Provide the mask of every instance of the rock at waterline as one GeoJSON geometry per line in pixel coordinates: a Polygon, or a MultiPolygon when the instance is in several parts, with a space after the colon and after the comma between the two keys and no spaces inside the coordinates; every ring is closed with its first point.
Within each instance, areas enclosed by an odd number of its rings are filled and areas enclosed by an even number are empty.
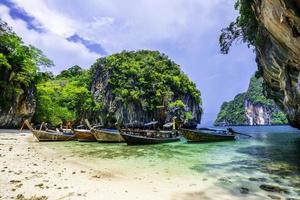
{"type": "Polygon", "coordinates": [[[249,189],[244,187],[241,187],[239,190],[241,194],[248,194],[249,193],[249,189]]]}
{"type": "Polygon", "coordinates": [[[259,186],[260,188],[261,189],[268,192],[283,193],[289,193],[287,189],[282,188],[278,186],[263,184],[259,186]]]}

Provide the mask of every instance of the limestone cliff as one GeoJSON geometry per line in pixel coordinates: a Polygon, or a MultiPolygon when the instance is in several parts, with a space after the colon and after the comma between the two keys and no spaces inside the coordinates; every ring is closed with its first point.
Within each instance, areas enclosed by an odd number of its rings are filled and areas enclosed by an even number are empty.
{"type": "Polygon", "coordinates": [[[264,95],[263,96],[262,78],[257,79],[256,77],[252,77],[247,92],[239,94],[232,101],[228,102],[224,102],[219,113],[217,118],[215,122],[216,125],[261,125],[282,124],[286,124],[287,120],[285,116],[278,108],[273,101],[266,99],[264,95]]]}
{"type": "Polygon", "coordinates": [[[264,38],[264,42],[256,47],[257,51],[257,60],[260,70],[265,82],[267,94],[270,98],[274,99],[278,106],[286,113],[290,123],[294,126],[300,128],[300,48],[300,2],[297,0],[262,0],[260,1],[255,1],[254,7],[257,18],[262,25],[259,28],[259,37],[264,38]]]}
{"type": "Polygon", "coordinates": [[[0,127],[4,128],[19,127],[20,127],[22,122],[26,119],[31,119],[34,113],[36,105],[35,95],[35,91],[34,87],[30,87],[32,88],[28,88],[25,90],[21,90],[19,94],[11,101],[8,107],[4,107],[2,104],[0,107],[0,127]]]}
{"type": "Polygon", "coordinates": [[[25,119],[29,119],[33,116],[35,108],[35,80],[37,72],[37,66],[48,61],[41,51],[32,46],[26,46],[20,37],[15,34],[8,25],[0,19],[0,127],[21,127],[21,122],[25,119]]]}
{"type": "Polygon", "coordinates": [[[228,27],[223,29],[220,38],[221,53],[227,54],[234,41],[238,40],[246,43],[249,47],[253,47],[256,52],[259,71],[259,75],[264,79],[265,90],[268,97],[274,100],[281,110],[285,112],[291,125],[300,128],[300,65],[300,0],[237,0],[235,6],[240,14],[235,21],[230,23],[228,27]]]}
{"type": "Polygon", "coordinates": [[[245,100],[245,105],[244,110],[245,108],[245,113],[246,121],[245,121],[247,125],[271,125],[272,123],[272,119],[271,121],[272,115],[272,110],[266,106],[265,105],[257,104],[254,103],[248,100],[245,100]]]}
{"type": "Polygon", "coordinates": [[[183,73],[177,65],[166,56],[156,51],[139,51],[135,52],[124,52],[99,59],[92,67],[92,82],[91,91],[98,104],[102,105],[98,115],[101,123],[107,126],[112,126],[117,122],[120,124],[138,122],[145,123],[156,119],[161,124],[171,121],[173,116],[176,116],[185,122],[185,126],[191,127],[195,127],[200,123],[202,111],[200,93],[196,88],[195,84],[190,81],[183,73]]]}

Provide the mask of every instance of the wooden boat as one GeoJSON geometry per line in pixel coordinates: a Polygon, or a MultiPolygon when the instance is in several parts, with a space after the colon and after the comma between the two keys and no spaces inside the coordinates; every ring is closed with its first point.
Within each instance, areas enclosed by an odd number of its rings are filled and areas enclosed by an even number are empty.
{"type": "Polygon", "coordinates": [[[130,145],[138,145],[155,144],[166,143],[179,141],[180,137],[175,134],[175,136],[173,131],[166,131],[146,130],[141,130],[125,129],[121,129],[120,131],[122,136],[127,144],[130,145]]]}
{"type": "Polygon", "coordinates": [[[91,130],[85,129],[75,129],[73,130],[75,135],[78,140],[78,141],[83,142],[92,142],[97,141],[93,134],[92,134],[91,130]]]}
{"type": "Polygon", "coordinates": [[[40,129],[41,130],[33,129],[33,128],[29,122],[28,120],[24,120],[26,121],[24,122],[28,127],[32,133],[40,142],[45,141],[69,141],[76,140],[76,138],[74,134],[72,134],[69,132],[63,133],[65,132],[61,132],[50,130],[44,131],[40,129]]]}
{"type": "Polygon", "coordinates": [[[100,142],[124,142],[124,141],[123,137],[122,137],[117,129],[108,129],[92,127],[91,131],[93,135],[99,143],[100,142]]]}
{"type": "Polygon", "coordinates": [[[79,129],[79,127],[84,127],[84,125],[78,126],[77,129],[74,129],[74,134],[75,134],[77,139],[79,140],[77,141],[84,142],[93,142],[97,141],[95,137],[94,136],[91,131],[92,127],[89,122],[88,119],[85,119],[85,123],[88,128],[89,129],[79,129]]]}
{"type": "Polygon", "coordinates": [[[212,129],[208,128],[196,129],[182,129],[184,128],[180,129],[181,134],[186,138],[188,142],[204,142],[223,141],[234,140],[235,138],[235,134],[227,129],[212,129]]]}
{"type": "Polygon", "coordinates": [[[134,128],[134,127],[122,129],[120,131],[122,136],[128,145],[136,145],[155,144],[164,143],[175,142],[180,140],[180,138],[175,126],[175,122],[176,118],[173,118],[173,122],[168,123],[162,126],[164,130],[157,130],[156,124],[157,126],[158,122],[154,121],[147,123],[143,125],[143,129],[139,128],[134,128]]]}

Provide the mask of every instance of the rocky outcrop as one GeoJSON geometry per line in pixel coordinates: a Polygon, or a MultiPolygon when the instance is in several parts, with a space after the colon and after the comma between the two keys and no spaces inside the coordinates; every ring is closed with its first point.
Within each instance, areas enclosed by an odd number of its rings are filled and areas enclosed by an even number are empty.
{"type": "Polygon", "coordinates": [[[221,109],[215,122],[215,125],[263,125],[282,124],[286,124],[287,120],[284,113],[280,111],[273,101],[266,98],[263,93],[263,89],[262,85],[263,81],[261,78],[252,77],[249,86],[248,90],[244,93],[238,94],[232,101],[222,103],[221,109]]]}
{"type": "Polygon", "coordinates": [[[271,118],[272,114],[271,110],[267,107],[259,104],[253,104],[251,101],[245,100],[245,108],[246,124],[249,125],[271,125],[271,118]]]}
{"type": "Polygon", "coordinates": [[[0,17],[0,128],[21,127],[21,122],[25,119],[31,119],[34,113],[36,104],[35,99],[35,82],[37,78],[37,73],[38,65],[51,66],[51,61],[44,56],[41,51],[32,46],[27,46],[23,43],[22,39],[15,34],[6,22],[2,21],[0,17]]]}
{"type": "Polygon", "coordinates": [[[287,117],[291,125],[300,128],[300,4],[298,0],[255,0],[253,8],[261,25],[258,33],[263,42],[261,45],[256,46],[257,54],[257,60],[260,71],[264,79],[267,96],[275,100],[277,104],[287,115],[287,117]]]}
{"type": "Polygon", "coordinates": [[[98,118],[101,123],[107,126],[112,126],[117,122],[118,124],[137,123],[145,123],[151,121],[158,121],[160,125],[172,121],[172,118],[179,108],[176,106],[172,107],[171,105],[183,106],[183,115],[186,119],[185,126],[190,127],[196,127],[200,122],[202,112],[200,94],[193,83],[180,71],[179,67],[164,55],[158,52],[148,51],[139,51],[137,52],[124,52],[103,58],[99,59],[92,67],[93,78],[92,79],[91,91],[94,98],[101,108],[99,109],[98,118]]]}
{"type": "Polygon", "coordinates": [[[22,90],[20,91],[19,95],[16,96],[14,100],[11,101],[9,107],[4,108],[3,106],[0,106],[0,127],[3,128],[7,128],[20,127],[22,122],[26,119],[31,119],[34,113],[36,105],[35,95],[35,91],[34,87],[31,87],[25,90],[26,91],[22,90]]]}

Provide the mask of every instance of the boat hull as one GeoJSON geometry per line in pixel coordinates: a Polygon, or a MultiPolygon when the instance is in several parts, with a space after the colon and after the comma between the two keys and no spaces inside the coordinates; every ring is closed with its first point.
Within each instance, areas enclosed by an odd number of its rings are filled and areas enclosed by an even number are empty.
{"type": "Polygon", "coordinates": [[[122,136],[121,136],[119,132],[113,132],[100,129],[92,129],[91,131],[93,135],[99,143],[100,142],[124,142],[124,140],[122,136]]]}
{"type": "Polygon", "coordinates": [[[97,141],[93,134],[92,134],[90,130],[78,129],[74,129],[74,133],[78,141],[83,142],[93,142],[97,141]]]}
{"type": "Polygon", "coordinates": [[[142,145],[155,144],[168,143],[172,142],[176,142],[180,140],[180,137],[172,138],[156,138],[140,136],[123,133],[121,133],[121,134],[125,141],[128,145],[142,145]]]}
{"type": "Polygon", "coordinates": [[[33,130],[32,132],[35,137],[36,137],[39,142],[54,141],[71,141],[76,140],[76,139],[75,135],[70,135],[58,134],[50,132],[44,131],[33,130]]]}
{"type": "Polygon", "coordinates": [[[222,141],[226,141],[235,140],[235,136],[233,135],[226,135],[216,134],[212,134],[211,131],[199,130],[181,129],[181,134],[186,138],[188,142],[211,142],[222,141]]]}

